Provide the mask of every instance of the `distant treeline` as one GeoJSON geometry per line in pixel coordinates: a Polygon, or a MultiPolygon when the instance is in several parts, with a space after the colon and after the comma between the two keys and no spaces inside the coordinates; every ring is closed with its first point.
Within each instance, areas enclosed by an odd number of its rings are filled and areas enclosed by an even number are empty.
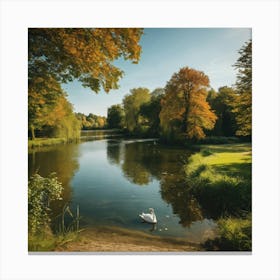
{"type": "Polygon", "coordinates": [[[82,130],[101,129],[106,128],[107,124],[107,120],[106,117],[101,116],[90,113],[87,115],[86,115],[82,113],[76,113],[76,116],[77,118],[80,122],[81,128],[82,130]]]}

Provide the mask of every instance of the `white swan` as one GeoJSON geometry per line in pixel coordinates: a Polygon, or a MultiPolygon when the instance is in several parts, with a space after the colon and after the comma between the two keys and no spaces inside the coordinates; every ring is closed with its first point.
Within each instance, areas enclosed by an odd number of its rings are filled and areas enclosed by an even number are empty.
{"type": "Polygon", "coordinates": [[[153,208],[149,208],[150,213],[144,213],[138,215],[145,221],[145,222],[154,224],[157,223],[157,219],[153,208]]]}

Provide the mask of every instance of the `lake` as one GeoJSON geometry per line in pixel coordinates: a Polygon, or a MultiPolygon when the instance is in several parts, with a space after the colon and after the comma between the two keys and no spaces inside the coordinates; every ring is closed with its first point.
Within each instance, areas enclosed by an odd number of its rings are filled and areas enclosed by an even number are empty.
{"type": "Polygon", "coordinates": [[[58,216],[64,204],[68,202],[74,212],[78,204],[82,218],[80,222],[81,227],[109,226],[116,226],[145,232],[154,235],[177,237],[184,237],[191,242],[200,242],[214,235],[216,225],[212,219],[207,219],[194,198],[185,194],[186,186],[183,167],[191,151],[181,148],[164,146],[159,144],[156,139],[124,139],[118,131],[83,131],[80,143],[61,145],[31,150],[28,155],[29,169],[29,176],[37,171],[41,176],[46,176],[52,172],[56,172],[59,180],[64,185],[63,200],[52,204],[53,215],[58,216]],[[158,222],[156,227],[142,222],[138,215],[143,212],[147,212],[150,207],[155,209],[158,222]]]}

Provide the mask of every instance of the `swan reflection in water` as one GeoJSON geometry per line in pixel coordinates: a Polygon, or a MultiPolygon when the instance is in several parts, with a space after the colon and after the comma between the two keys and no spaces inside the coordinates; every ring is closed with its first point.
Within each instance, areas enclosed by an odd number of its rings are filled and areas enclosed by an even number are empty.
{"type": "Polygon", "coordinates": [[[151,232],[155,231],[157,229],[156,224],[152,224],[150,229],[148,230],[151,232]]]}

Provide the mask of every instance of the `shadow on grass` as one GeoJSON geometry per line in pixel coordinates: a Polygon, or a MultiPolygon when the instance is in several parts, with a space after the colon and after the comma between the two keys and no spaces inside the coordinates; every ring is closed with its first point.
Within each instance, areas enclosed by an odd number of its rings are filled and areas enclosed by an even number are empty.
{"type": "Polygon", "coordinates": [[[219,173],[230,176],[235,177],[241,177],[247,180],[251,180],[252,172],[252,164],[247,162],[245,163],[240,163],[222,164],[218,164],[214,166],[214,170],[219,173]]]}
{"type": "Polygon", "coordinates": [[[201,145],[202,150],[203,149],[206,149],[211,151],[211,153],[236,153],[251,152],[252,145],[250,144],[252,143],[244,143],[240,144],[231,144],[213,145],[201,145]]]}

